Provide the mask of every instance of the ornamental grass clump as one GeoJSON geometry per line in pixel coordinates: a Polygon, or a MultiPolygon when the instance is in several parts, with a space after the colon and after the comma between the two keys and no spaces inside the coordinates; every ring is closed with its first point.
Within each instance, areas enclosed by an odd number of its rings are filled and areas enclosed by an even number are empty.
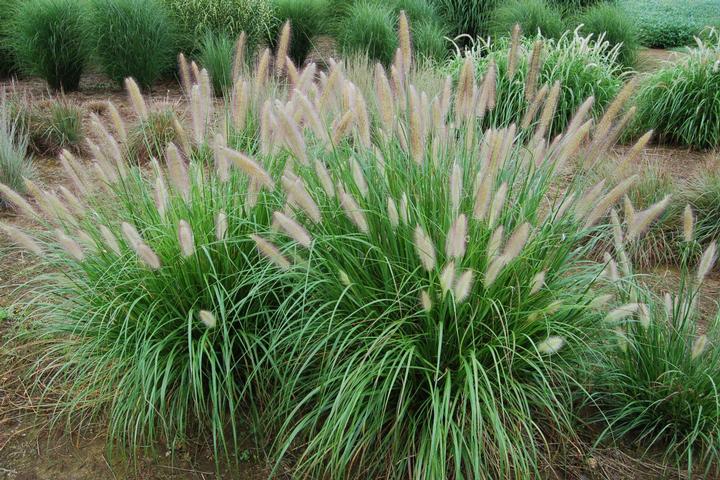
{"type": "Polygon", "coordinates": [[[687,57],[674,64],[669,64],[643,79],[636,97],[637,111],[637,133],[649,128],[655,129],[657,139],[661,142],[686,146],[699,149],[711,149],[720,146],[720,98],[717,94],[720,89],[720,31],[711,30],[706,41],[697,40],[697,48],[692,49],[687,57]]]}
{"type": "MultiPolygon", "coordinates": [[[[553,116],[548,126],[550,134],[555,135],[567,128],[571,119],[578,109],[590,108],[594,115],[601,113],[618,94],[623,84],[623,75],[615,59],[618,54],[618,47],[610,48],[608,44],[594,42],[591,36],[583,37],[577,33],[567,34],[558,40],[546,39],[539,37],[533,39],[523,38],[517,24],[511,38],[488,44],[478,43],[471,55],[478,74],[494,71],[496,98],[494,105],[490,105],[481,120],[486,127],[508,127],[513,123],[524,128],[535,124],[540,116],[540,107],[547,97],[554,95],[553,89],[558,88],[553,116]],[[593,100],[588,106],[584,104],[591,96],[593,100]]],[[[459,56],[448,63],[448,70],[457,76],[464,60],[459,56]]],[[[631,94],[629,90],[623,96],[631,94]]]]}
{"type": "Polygon", "coordinates": [[[617,214],[612,213],[615,224],[615,252],[607,257],[612,273],[609,279],[614,294],[629,304],[624,314],[607,315],[608,326],[615,329],[614,351],[607,358],[607,365],[601,370],[600,389],[597,398],[601,412],[598,421],[605,424],[605,429],[597,442],[609,439],[631,442],[650,454],[662,453],[667,461],[688,478],[716,478],[720,471],[720,358],[720,315],[706,315],[698,306],[702,299],[701,289],[717,259],[717,247],[715,241],[701,244],[696,234],[696,212],[688,205],[682,215],[682,238],[679,243],[680,275],[677,287],[670,291],[651,293],[639,281],[628,262],[625,247],[633,242],[631,234],[639,220],[647,224],[644,211],[635,213],[621,223],[617,214]]]}
{"type": "MultiPolygon", "coordinates": [[[[4,91],[0,91],[0,183],[20,193],[24,193],[24,185],[23,178],[31,176],[32,164],[28,154],[28,146],[29,142],[28,135],[24,132],[11,108],[4,91]]],[[[7,206],[4,201],[0,199],[0,208],[7,206]]]]}
{"type": "MultiPolygon", "coordinates": [[[[105,420],[112,446],[134,449],[164,443],[170,450],[185,443],[189,435],[204,437],[218,460],[238,452],[240,437],[261,401],[255,394],[267,380],[255,367],[264,357],[264,344],[276,305],[288,298],[287,290],[277,283],[279,271],[261,262],[251,236],[266,225],[268,210],[274,209],[264,168],[258,166],[249,179],[246,157],[226,146],[223,130],[208,131],[212,99],[206,84],[192,84],[191,98],[194,129],[179,134],[177,144],[169,143],[162,158],[151,161],[149,170],[134,165],[123,155],[127,129],[110,107],[110,125],[91,119],[93,133],[87,144],[94,160],[87,166],[66,150],[59,157],[70,184],[56,192],[44,191],[27,179],[25,185],[32,203],[3,186],[2,195],[36,225],[23,230],[3,223],[2,228],[19,245],[42,258],[40,273],[28,283],[24,327],[21,332],[43,351],[29,350],[34,362],[34,381],[54,412],[53,422],[67,422],[68,429],[105,420]],[[209,171],[205,160],[194,160],[199,150],[212,146],[209,171]]],[[[126,82],[137,117],[147,118],[149,114],[135,82],[126,82]]]]}

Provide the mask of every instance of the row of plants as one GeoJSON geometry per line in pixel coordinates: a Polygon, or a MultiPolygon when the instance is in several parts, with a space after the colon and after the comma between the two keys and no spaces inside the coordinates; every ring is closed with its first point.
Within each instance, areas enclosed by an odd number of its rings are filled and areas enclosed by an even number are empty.
{"type": "MultiPolygon", "coordinates": [[[[662,452],[673,469],[695,477],[717,475],[720,446],[720,316],[700,317],[697,295],[716,259],[716,243],[700,244],[692,208],[683,217],[682,286],[674,294],[656,295],[634,274],[627,249],[661,216],[670,199],[662,199],[644,209],[615,210],[637,179],[627,175],[613,182],[588,182],[627,122],[623,109],[631,91],[626,86],[603,112],[580,100],[570,121],[557,121],[570,107],[559,84],[540,76],[542,50],[537,43],[531,49],[516,36],[503,71],[499,57],[488,63],[481,79],[473,55],[464,58],[455,82],[419,67],[412,56],[408,29],[399,33],[399,52],[387,74],[382,64],[335,63],[319,75],[314,64],[293,72],[291,63],[273,60],[268,49],[256,67],[233,76],[232,94],[218,107],[207,71],[185,66],[189,127],[174,121],[175,141],[166,146],[162,163],[126,154],[129,129],[120,116],[93,120],[92,169],[83,165],[67,150],[60,155],[71,185],[56,194],[23,182],[31,199],[0,186],[3,198],[34,223],[32,228],[1,227],[23,249],[43,257],[42,268],[26,286],[13,354],[31,359],[34,384],[57,419],[71,426],[107,421],[112,446],[135,450],[163,442],[172,451],[192,437],[206,438],[217,460],[238,458],[239,436],[249,423],[279,474],[287,464],[298,478],[530,478],[540,475],[559,445],[577,449],[587,421],[597,425],[597,443],[626,441],[662,452]],[[510,101],[495,94],[497,77],[518,78],[527,104],[512,124],[485,129],[485,120],[510,101]]],[[[139,120],[156,112],[129,80],[127,92],[139,120]]],[[[278,42],[277,60],[288,58],[289,30],[278,42]]]]}

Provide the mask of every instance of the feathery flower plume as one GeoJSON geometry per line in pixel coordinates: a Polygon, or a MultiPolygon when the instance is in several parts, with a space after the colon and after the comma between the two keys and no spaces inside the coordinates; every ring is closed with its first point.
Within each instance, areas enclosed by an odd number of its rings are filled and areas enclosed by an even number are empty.
{"type": "Polygon", "coordinates": [[[592,226],[602,217],[606,214],[608,210],[620,200],[628,191],[636,181],[638,177],[637,175],[633,175],[617,185],[611,190],[601,199],[597,202],[595,207],[586,215],[585,228],[588,228],[592,226]]]}
{"type": "Polygon", "coordinates": [[[300,178],[292,178],[287,175],[283,175],[281,179],[282,184],[288,196],[288,199],[294,203],[307,214],[310,219],[315,223],[319,223],[321,220],[321,213],[316,203],[312,197],[308,192],[304,184],[300,178]]]}
{"type": "Polygon", "coordinates": [[[233,62],[232,79],[236,82],[240,77],[242,73],[243,68],[245,61],[245,55],[246,49],[247,37],[246,33],[242,31],[239,36],[235,44],[233,62]]]}
{"type": "Polygon", "coordinates": [[[64,204],[57,196],[50,192],[44,192],[43,196],[50,210],[55,217],[60,221],[65,221],[73,223],[76,223],[76,219],[73,215],[64,204]]]}
{"type": "Polygon", "coordinates": [[[474,65],[471,55],[466,55],[458,80],[455,97],[455,113],[458,120],[465,119],[470,112],[475,88],[474,65]]]}
{"type": "Polygon", "coordinates": [[[537,345],[538,351],[542,354],[547,355],[551,355],[556,353],[564,346],[565,342],[564,338],[559,336],[550,336],[542,342],[537,345]]]}
{"type": "Polygon", "coordinates": [[[492,285],[499,275],[500,273],[507,263],[507,259],[503,256],[499,256],[490,262],[486,271],[484,281],[486,289],[492,285]]]}
{"type": "Polygon", "coordinates": [[[642,327],[647,330],[649,328],[651,320],[650,316],[650,312],[646,304],[640,303],[638,310],[638,315],[639,321],[642,327]]]}
{"type": "Polygon", "coordinates": [[[311,61],[302,71],[298,79],[296,90],[300,92],[307,93],[314,84],[317,72],[317,64],[311,61]]]}
{"type": "Polygon", "coordinates": [[[347,135],[354,121],[355,116],[353,110],[347,110],[343,115],[336,123],[334,127],[331,140],[333,145],[338,145],[347,135]]]}
{"type": "Polygon", "coordinates": [[[268,155],[274,150],[274,142],[273,135],[275,128],[275,121],[270,100],[266,100],[261,110],[260,129],[260,150],[263,155],[268,155]]]}
{"type": "Polygon", "coordinates": [[[381,63],[377,63],[375,70],[375,84],[377,107],[381,124],[384,132],[388,136],[392,134],[393,130],[395,116],[393,95],[384,69],[381,63]]]}
{"type": "Polygon", "coordinates": [[[425,312],[430,312],[432,308],[432,301],[428,291],[423,289],[420,294],[420,302],[422,307],[425,312]]]}
{"type": "Polygon", "coordinates": [[[683,218],[683,235],[685,242],[691,242],[694,237],[694,225],[695,221],[693,212],[691,207],[688,203],[684,209],[683,218]]]}
{"type": "Polygon", "coordinates": [[[284,109],[280,108],[278,110],[278,119],[282,132],[286,144],[293,155],[301,164],[305,166],[309,165],[309,161],[307,157],[306,146],[303,137],[297,124],[288,114],[284,109]]]}
{"type": "Polygon", "coordinates": [[[244,129],[246,121],[246,117],[249,104],[249,85],[247,81],[238,79],[234,85],[232,101],[232,113],[233,127],[239,131],[244,129]]]}
{"type": "Polygon", "coordinates": [[[281,212],[277,211],[273,215],[273,219],[284,232],[298,243],[309,249],[312,242],[312,238],[305,228],[290,217],[281,212]]]}
{"type": "Polygon", "coordinates": [[[95,240],[85,231],[79,228],[76,232],[76,236],[77,236],[81,245],[83,245],[93,253],[97,253],[98,249],[95,240]]]}
{"type": "Polygon", "coordinates": [[[367,234],[369,231],[369,225],[363,212],[350,194],[344,191],[340,192],[340,202],[348,217],[356,226],[361,232],[367,234]]]}
{"type": "Polygon", "coordinates": [[[616,308],[609,312],[606,316],[604,320],[608,323],[613,324],[621,321],[635,314],[638,310],[640,308],[638,303],[629,303],[616,308]]]}
{"type": "Polygon", "coordinates": [[[518,52],[520,44],[520,40],[521,28],[517,22],[512,29],[510,51],[508,57],[507,78],[512,79],[516,73],[517,67],[517,62],[518,52]]]}
{"type": "Polygon", "coordinates": [[[470,293],[474,279],[474,275],[472,271],[468,269],[459,276],[455,282],[454,293],[455,302],[460,303],[466,300],[470,293]]]}
{"type": "Polygon", "coordinates": [[[650,224],[660,216],[665,210],[670,200],[670,195],[667,196],[647,209],[640,212],[635,213],[632,220],[629,224],[626,235],[627,237],[627,241],[631,241],[644,232],[650,224]]]}
{"type": "Polygon", "coordinates": [[[530,229],[530,223],[525,222],[514,230],[506,244],[502,256],[506,257],[508,262],[512,260],[518,256],[524,247],[529,237],[530,229]]]}
{"type": "Polygon", "coordinates": [[[269,260],[281,269],[286,270],[290,267],[291,263],[282,254],[276,246],[263,238],[255,234],[251,234],[250,236],[255,242],[259,252],[269,260]]]}
{"type": "Polygon", "coordinates": [[[263,186],[271,190],[274,188],[274,182],[270,176],[258,163],[248,156],[244,154],[223,146],[221,150],[233,163],[237,167],[251,178],[256,180],[263,186]]]}
{"type": "Polygon", "coordinates": [[[87,185],[88,181],[83,169],[79,164],[74,156],[68,150],[62,150],[59,156],[61,163],[66,174],[71,180],[76,189],[81,195],[85,196],[89,193],[87,185]]]}
{"type": "Polygon", "coordinates": [[[184,93],[186,96],[189,95],[192,84],[191,72],[186,58],[183,53],[178,53],[178,69],[180,78],[180,82],[184,93]]]}
{"type": "Polygon", "coordinates": [[[195,251],[195,244],[193,232],[188,222],[184,220],[180,220],[178,227],[178,239],[182,254],[186,258],[194,255],[195,251]]]}
{"type": "Polygon", "coordinates": [[[129,245],[134,249],[136,249],[137,245],[144,243],[143,239],[133,225],[126,222],[121,223],[121,230],[129,245]]]}
{"type": "Polygon", "coordinates": [[[446,255],[451,258],[462,258],[464,255],[466,250],[467,220],[465,214],[460,214],[453,223],[450,228],[446,238],[446,255]]]}
{"type": "Polygon", "coordinates": [[[322,160],[316,159],[315,158],[314,163],[315,171],[318,179],[323,189],[328,196],[328,197],[333,198],[335,194],[333,183],[330,175],[322,160]]]}
{"type": "Polygon", "coordinates": [[[456,272],[455,266],[455,262],[451,260],[445,266],[441,272],[439,280],[443,296],[449,291],[453,288],[453,284],[455,280],[456,272]]]}
{"type": "Polygon", "coordinates": [[[605,178],[597,183],[584,194],[578,201],[575,206],[574,211],[577,218],[583,218],[591,209],[603,191],[606,182],[605,178]]]}
{"type": "Polygon", "coordinates": [[[286,75],[289,86],[293,89],[298,86],[300,75],[294,63],[289,56],[285,56],[285,63],[286,75]]]}
{"type": "Polygon", "coordinates": [[[4,230],[13,242],[22,248],[38,256],[41,256],[43,252],[39,244],[31,237],[15,227],[4,223],[0,223],[0,229],[4,230]]]}
{"type": "Polygon", "coordinates": [[[630,97],[634,91],[637,84],[637,78],[633,78],[627,82],[615,98],[605,110],[605,112],[596,128],[593,141],[596,139],[603,139],[609,132],[613,122],[620,111],[626,102],[630,97]]]}
{"type": "Polygon", "coordinates": [[[106,225],[100,225],[99,229],[102,236],[105,244],[111,251],[117,255],[121,254],[120,246],[115,236],[106,225]]]}
{"type": "Polygon", "coordinates": [[[590,96],[579,106],[571,120],[566,129],[566,136],[568,137],[577,131],[586,121],[587,116],[594,103],[595,99],[594,96],[590,96]]]}
{"type": "Polygon", "coordinates": [[[388,197],[387,204],[388,214],[388,218],[393,229],[396,229],[399,225],[399,216],[397,208],[394,200],[390,197],[388,197]]]}
{"type": "Polygon", "coordinates": [[[596,297],[590,302],[589,301],[588,307],[595,310],[600,310],[604,309],[607,304],[613,299],[613,294],[604,294],[596,297]]]}
{"type": "Polygon", "coordinates": [[[9,187],[4,184],[0,183],[0,192],[5,200],[12,204],[30,218],[32,219],[39,218],[39,216],[35,211],[33,207],[19,194],[9,187]]]}
{"type": "Polygon", "coordinates": [[[350,164],[352,172],[353,180],[357,187],[363,197],[367,197],[369,190],[362,168],[357,160],[354,156],[350,156],[350,164]]]}
{"type": "Polygon", "coordinates": [[[712,242],[706,249],[701,257],[699,264],[697,275],[697,282],[702,283],[714,265],[717,258],[717,252],[716,243],[712,242]]]}
{"type": "Polygon", "coordinates": [[[207,119],[204,114],[203,110],[201,89],[200,85],[196,84],[192,86],[190,94],[190,106],[192,122],[192,127],[194,136],[194,140],[197,144],[201,144],[205,136],[205,130],[207,119]]]}
{"type": "Polygon", "coordinates": [[[73,258],[78,261],[84,261],[85,255],[80,245],[72,238],[65,234],[60,230],[56,228],[55,232],[58,242],[66,253],[73,258]]]}
{"type": "Polygon", "coordinates": [[[523,130],[529,127],[532,121],[533,121],[549,90],[547,85],[543,85],[541,89],[537,92],[534,98],[528,107],[521,121],[520,125],[523,130]]]}
{"type": "Polygon", "coordinates": [[[415,229],[414,234],[414,240],[416,252],[425,270],[429,272],[435,268],[436,260],[435,248],[431,239],[425,232],[422,227],[418,224],[415,229]]]}
{"type": "Polygon", "coordinates": [[[262,91],[262,88],[267,80],[268,72],[270,61],[271,53],[269,48],[266,48],[263,52],[258,62],[258,65],[255,72],[255,79],[254,90],[256,94],[262,91]]]}
{"type": "Polygon", "coordinates": [[[148,110],[139,88],[137,84],[133,78],[129,77],[125,79],[125,86],[129,96],[132,105],[139,119],[144,120],[148,117],[148,110]]]}
{"type": "Polygon", "coordinates": [[[704,353],[707,348],[708,344],[708,340],[707,336],[703,334],[699,336],[694,340],[691,351],[691,359],[695,359],[704,353]]]}
{"type": "Polygon", "coordinates": [[[224,211],[219,211],[215,218],[215,236],[218,241],[224,241],[228,227],[227,216],[224,211]]]}
{"type": "Polygon", "coordinates": [[[168,166],[168,174],[172,183],[174,188],[179,192],[185,201],[188,201],[190,197],[190,182],[188,172],[184,162],[177,148],[173,143],[169,143],[166,149],[166,162],[168,166]]]}
{"type": "Polygon", "coordinates": [[[85,216],[86,210],[78,198],[68,189],[64,186],[61,185],[59,188],[63,198],[64,198],[72,211],[74,215],[81,218],[85,216]]]}
{"type": "Polygon", "coordinates": [[[409,91],[409,119],[410,141],[410,149],[413,160],[419,165],[423,163],[425,152],[425,136],[420,109],[420,101],[416,89],[411,84],[409,91]]]}
{"type": "Polygon", "coordinates": [[[539,139],[544,138],[546,133],[555,114],[560,91],[560,82],[556,81],[553,86],[544,105],[537,128],[534,134],[535,139],[539,139]]]}
{"type": "Polygon", "coordinates": [[[450,183],[449,187],[450,193],[450,200],[453,212],[457,213],[459,210],[462,192],[462,179],[463,173],[460,167],[457,163],[454,163],[451,174],[450,179],[450,183]]]}
{"type": "Polygon", "coordinates": [[[408,75],[411,67],[412,55],[411,38],[409,21],[404,10],[400,10],[398,29],[399,47],[402,54],[402,65],[404,74],[408,75]]]}
{"type": "Polygon", "coordinates": [[[504,227],[500,224],[493,232],[488,242],[487,249],[487,255],[488,259],[492,260],[498,256],[503,239],[504,233],[504,227]]]}
{"type": "Polygon", "coordinates": [[[629,197],[625,194],[623,201],[623,211],[625,219],[626,224],[632,223],[635,215],[635,209],[629,197]]]}
{"type": "Polygon", "coordinates": [[[626,154],[616,167],[616,177],[620,177],[623,176],[625,171],[629,165],[633,164],[635,160],[641,153],[652,137],[654,132],[650,130],[641,137],[626,154]]]}
{"type": "Polygon", "coordinates": [[[541,271],[532,278],[531,286],[530,295],[533,295],[541,290],[545,284],[546,271],[541,271]]]}
{"type": "Polygon", "coordinates": [[[508,185],[507,182],[503,182],[498,189],[495,194],[493,198],[488,220],[489,226],[494,226],[496,221],[497,221],[504,205],[508,189],[508,185]]]}
{"type": "Polygon", "coordinates": [[[168,194],[166,186],[163,178],[161,174],[158,174],[155,180],[155,186],[153,194],[154,196],[155,205],[161,218],[165,218],[168,202],[168,194]]]}
{"type": "Polygon", "coordinates": [[[341,270],[340,269],[338,273],[338,277],[342,285],[348,287],[352,285],[352,283],[349,277],[345,271],[341,270]]]}
{"type": "Polygon", "coordinates": [[[361,92],[358,92],[354,97],[354,103],[353,107],[357,124],[360,142],[365,148],[369,148],[372,146],[370,128],[370,121],[366,102],[361,92]]]}
{"type": "Polygon", "coordinates": [[[110,118],[113,124],[115,132],[121,142],[125,142],[127,139],[127,131],[123,120],[113,102],[107,101],[107,107],[110,118]]]}
{"type": "Polygon", "coordinates": [[[399,208],[399,213],[401,222],[408,225],[409,219],[409,207],[407,193],[403,192],[400,199],[399,208]]]}
{"type": "Polygon", "coordinates": [[[619,276],[616,262],[608,252],[604,252],[603,259],[607,266],[603,274],[608,277],[611,282],[616,282],[619,280],[619,276]]]}
{"type": "MultiPolygon", "coordinates": [[[[495,108],[496,100],[497,67],[494,59],[491,59],[486,70],[481,89],[481,94],[484,98],[484,103],[483,110],[486,108],[489,112],[495,108]]],[[[482,113],[477,116],[483,117],[482,113]]]]}
{"type": "Polygon", "coordinates": [[[278,41],[275,58],[276,58],[276,75],[282,75],[285,65],[285,60],[288,54],[289,42],[290,44],[291,28],[290,22],[288,19],[283,25],[278,41]]]}
{"type": "Polygon", "coordinates": [[[198,66],[195,61],[191,61],[190,65],[190,69],[192,73],[192,83],[198,83],[200,80],[200,76],[201,76],[199,67],[198,66]]]}
{"type": "Polygon", "coordinates": [[[217,323],[216,318],[210,311],[204,310],[199,310],[199,317],[202,323],[209,329],[211,329],[215,327],[217,323]]]}
{"type": "Polygon", "coordinates": [[[536,40],[531,53],[525,87],[525,98],[529,103],[535,95],[539,75],[541,60],[541,55],[543,47],[543,43],[542,40],[536,40]]]}
{"type": "Polygon", "coordinates": [[[488,209],[490,198],[492,180],[489,175],[484,175],[482,170],[477,174],[475,182],[476,186],[473,213],[473,218],[479,220],[483,220],[488,209]]]}
{"type": "Polygon", "coordinates": [[[161,268],[161,263],[159,258],[155,252],[145,243],[141,243],[133,247],[143,264],[144,264],[149,268],[153,270],[157,270],[161,268]]]}

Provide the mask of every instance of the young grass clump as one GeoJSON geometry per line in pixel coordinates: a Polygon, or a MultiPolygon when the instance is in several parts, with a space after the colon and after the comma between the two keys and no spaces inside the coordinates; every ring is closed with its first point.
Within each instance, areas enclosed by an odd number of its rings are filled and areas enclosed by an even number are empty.
{"type": "Polygon", "coordinates": [[[164,74],[168,72],[174,65],[177,48],[177,33],[174,21],[165,5],[158,0],[92,0],[89,21],[95,48],[95,54],[104,73],[118,84],[122,84],[125,78],[132,77],[143,87],[149,87],[164,74]]]}
{"type": "Polygon", "coordinates": [[[136,162],[143,164],[153,158],[158,159],[163,158],[167,147],[172,143],[177,144],[181,142],[176,125],[179,121],[172,107],[149,112],[146,118],[139,120],[137,124],[128,131],[126,147],[128,163],[132,164],[136,162]]]}
{"type": "Polygon", "coordinates": [[[698,41],[698,46],[690,52],[688,56],[675,64],[669,64],[644,79],[636,97],[637,111],[636,127],[638,132],[647,128],[655,129],[657,140],[665,143],[676,144],[701,149],[711,149],[720,146],[720,98],[717,94],[720,89],[720,31],[712,30],[705,42],[698,41]]]}
{"type": "Polygon", "coordinates": [[[64,99],[41,102],[29,107],[20,107],[23,125],[29,135],[30,147],[36,154],[44,156],[54,156],[64,149],[77,150],[84,138],[82,123],[82,109],[76,105],[64,99]]]}
{"type": "Polygon", "coordinates": [[[9,27],[9,35],[14,55],[20,66],[26,74],[43,78],[53,90],[76,91],[92,50],[86,22],[87,10],[84,3],[73,0],[30,0],[18,3],[16,12],[9,27]]]}
{"type": "Polygon", "coordinates": [[[497,38],[508,36],[516,24],[520,24],[522,31],[531,36],[540,34],[546,38],[559,39],[565,32],[566,28],[561,13],[555,6],[550,4],[545,0],[509,0],[498,5],[493,11],[490,26],[491,33],[497,38]]]}
{"type": "MultiPolygon", "coordinates": [[[[5,92],[1,92],[0,97],[0,184],[5,186],[21,194],[25,192],[24,178],[31,176],[32,170],[32,164],[28,156],[28,137],[19,124],[18,119],[13,113],[7,100],[5,92]]],[[[6,204],[0,199],[0,209],[6,204]]]]}
{"type": "MultiPolygon", "coordinates": [[[[681,274],[676,293],[666,292],[661,298],[648,292],[632,275],[629,267],[620,268],[621,276],[612,283],[619,296],[629,302],[625,312],[609,313],[607,320],[617,333],[616,346],[601,374],[604,391],[598,395],[602,418],[608,424],[599,441],[607,438],[620,439],[638,444],[647,451],[654,449],[664,452],[665,459],[690,478],[715,478],[720,472],[720,393],[717,388],[720,380],[720,314],[709,318],[704,317],[698,308],[700,289],[717,258],[715,241],[701,246],[694,234],[694,213],[689,206],[684,215],[680,260],[681,274]],[[701,250],[696,270],[689,267],[693,249],[701,250]]],[[[623,236],[628,235],[638,219],[626,219],[627,228],[617,223],[616,257],[621,265],[626,264],[623,236]]]]}
{"type": "Polygon", "coordinates": [[[713,241],[720,241],[720,172],[714,169],[692,179],[687,187],[683,190],[679,196],[683,202],[689,204],[695,213],[696,220],[695,231],[695,238],[698,243],[702,245],[706,245],[713,241]]]}
{"type": "MultiPolygon", "coordinates": [[[[555,84],[559,88],[554,109],[547,111],[552,115],[549,127],[552,134],[560,133],[567,127],[572,117],[578,109],[588,107],[595,114],[600,113],[619,92],[623,84],[622,72],[615,60],[618,48],[610,49],[606,43],[599,44],[592,41],[592,37],[582,37],[577,33],[567,34],[558,40],[538,38],[534,39],[520,39],[517,29],[512,40],[503,39],[495,43],[477,45],[470,53],[478,73],[483,74],[491,69],[496,71],[495,82],[497,99],[480,120],[488,127],[506,127],[513,123],[522,127],[536,124],[536,117],[541,117],[540,103],[551,94],[555,84]],[[587,105],[583,104],[589,97],[593,97],[587,105]]],[[[464,59],[457,57],[449,63],[449,71],[457,76],[464,59]]]]}
{"type": "Polygon", "coordinates": [[[339,42],[343,51],[347,54],[354,53],[366,53],[370,59],[378,61],[386,65],[390,63],[398,45],[395,27],[396,22],[393,16],[386,7],[379,3],[365,0],[359,0],[351,5],[346,14],[340,22],[339,31],[339,42]]]}
{"type": "Polygon", "coordinates": [[[198,52],[198,60],[201,66],[209,73],[212,83],[213,90],[219,95],[228,95],[233,85],[233,63],[235,56],[235,41],[226,34],[218,34],[211,32],[207,32],[203,39],[198,52]]]}
{"type": "Polygon", "coordinates": [[[632,68],[636,62],[639,43],[636,25],[622,8],[610,2],[598,4],[582,12],[576,19],[576,24],[581,25],[580,32],[584,35],[593,34],[596,41],[607,41],[612,48],[619,44],[617,60],[626,68],[632,68]]]}

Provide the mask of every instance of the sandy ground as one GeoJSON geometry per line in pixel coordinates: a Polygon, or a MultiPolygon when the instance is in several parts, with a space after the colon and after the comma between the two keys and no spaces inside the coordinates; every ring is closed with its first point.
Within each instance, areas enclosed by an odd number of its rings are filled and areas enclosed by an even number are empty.
{"type": "MultiPolygon", "coordinates": [[[[15,480],[166,479],[200,479],[223,478],[258,479],[267,478],[268,467],[252,448],[248,448],[248,459],[239,472],[217,474],[205,448],[196,446],[187,450],[139,458],[132,466],[126,459],[109,457],[102,428],[85,430],[82,435],[57,435],[58,429],[46,429],[48,416],[34,414],[38,412],[37,401],[22,382],[23,375],[12,362],[3,362],[0,355],[0,480],[15,480]]],[[[718,161],[716,155],[650,145],[642,154],[637,168],[645,168],[651,164],[659,165],[678,179],[687,179],[718,161]]],[[[4,254],[2,246],[6,240],[0,233],[0,349],[5,342],[11,329],[12,317],[3,318],[17,285],[24,281],[20,274],[30,259],[20,253],[4,254]]],[[[133,114],[122,88],[105,82],[101,77],[90,75],[83,82],[81,90],[67,95],[65,99],[83,107],[86,112],[100,111],[100,103],[111,99],[126,118],[132,119],[133,114]]],[[[634,478],[636,474],[628,472],[624,466],[636,462],[621,451],[598,452],[601,467],[587,469],[590,473],[566,478],[634,478]]],[[[50,158],[37,158],[38,182],[48,188],[65,183],[64,174],[57,160],[50,158]]],[[[153,103],[177,103],[181,97],[180,89],[173,82],[157,86],[150,95],[153,103]]],[[[47,97],[48,93],[42,81],[31,80],[4,87],[23,91],[32,102],[47,97]]],[[[679,53],[650,50],[641,53],[641,70],[655,69],[663,61],[676,59],[679,53]]],[[[720,296],[720,277],[716,276],[706,283],[701,308],[707,312],[714,311],[716,301],[720,296]]],[[[671,269],[659,268],[652,272],[654,281],[660,290],[670,288],[676,281],[677,273],[671,269]]],[[[0,220],[14,222],[20,221],[0,211],[0,220]]],[[[645,478],[657,478],[658,471],[650,468],[645,478]]],[[[629,148],[620,146],[614,152],[620,156],[629,148]]]]}

